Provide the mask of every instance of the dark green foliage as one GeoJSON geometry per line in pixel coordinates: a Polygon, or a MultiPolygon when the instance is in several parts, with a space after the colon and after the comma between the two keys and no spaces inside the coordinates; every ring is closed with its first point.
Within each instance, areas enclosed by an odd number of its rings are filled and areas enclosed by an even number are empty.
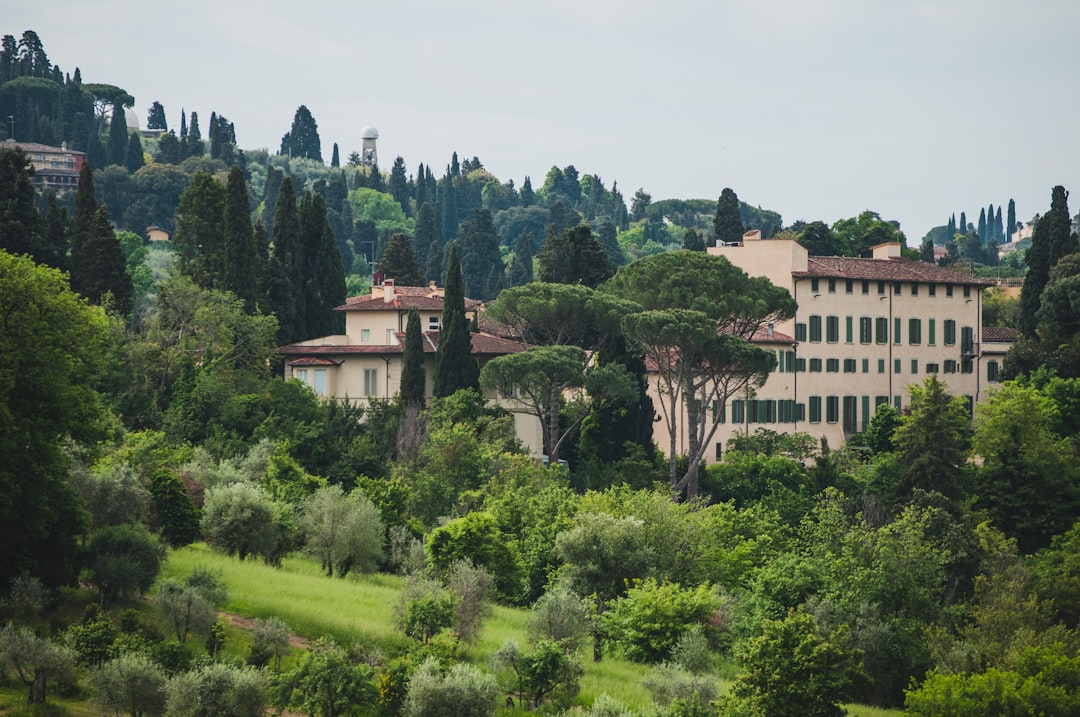
{"type": "Polygon", "coordinates": [[[799,243],[806,248],[810,256],[836,256],[842,254],[838,249],[836,239],[828,225],[820,221],[816,221],[808,223],[798,238],[799,243]]]}
{"type": "Polygon", "coordinates": [[[1052,193],[1051,209],[1036,222],[1031,246],[1024,257],[1028,267],[1021,293],[1019,329],[1026,336],[1033,337],[1038,323],[1037,313],[1040,306],[1042,294],[1048,283],[1050,272],[1062,257],[1077,250],[1078,246],[1075,235],[1071,234],[1071,220],[1067,206],[1068,192],[1061,186],[1054,186],[1052,193]]]}
{"type": "Polygon", "coordinates": [[[46,208],[41,217],[41,223],[38,243],[31,253],[36,262],[63,270],[67,270],[68,264],[67,252],[69,241],[68,217],[66,208],[60,205],[55,195],[50,193],[46,200],[46,208]]]}
{"type": "Polygon", "coordinates": [[[301,302],[303,297],[301,266],[303,251],[301,244],[301,226],[297,210],[291,176],[282,179],[275,204],[275,214],[273,224],[273,248],[268,264],[266,284],[268,307],[276,315],[279,324],[278,343],[285,344],[308,338],[305,313],[301,302]]]}
{"type": "Polygon", "coordinates": [[[551,702],[566,708],[579,691],[579,683],[584,671],[574,651],[567,650],[564,644],[551,640],[543,639],[536,642],[531,653],[522,655],[516,642],[507,640],[493,657],[493,663],[500,668],[508,668],[513,671],[517,687],[518,701],[520,705],[528,704],[534,710],[551,702]]]}
{"type": "Polygon", "coordinates": [[[129,172],[134,173],[145,164],[142,145],[138,133],[131,133],[128,140],[123,165],[129,172]]]}
{"type": "Polygon", "coordinates": [[[534,240],[528,232],[522,232],[518,237],[514,245],[514,255],[508,270],[508,282],[510,287],[521,286],[533,282],[533,254],[534,240]]]}
{"type": "Polygon", "coordinates": [[[729,188],[724,188],[717,202],[715,218],[714,217],[712,238],[715,242],[736,243],[741,242],[744,231],[744,227],[740,217],[739,208],[739,201],[735,192],[729,188]]]}
{"type": "Polygon", "coordinates": [[[126,260],[111,224],[107,209],[101,206],[97,211],[89,225],[72,231],[78,231],[82,239],[77,253],[73,248],[71,260],[72,270],[72,287],[94,304],[101,304],[107,295],[111,296],[111,305],[124,316],[130,312],[133,288],[131,278],[127,273],[126,260]]]}
{"type": "Polygon", "coordinates": [[[693,626],[709,626],[716,618],[723,606],[721,599],[711,585],[704,583],[692,588],[684,588],[674,583],[662,582],[651,578],[644,580],[635,580],[632,587],[602,616],[606,638],[619,652],[632,661],[654,663],[670,659],[672,650],[683,635],[693,626]]]}
{"type": "Polygon", "coordinates": [[[446,573],[454,562],[468,559],[476,566],[486,569],[494,577],[495,587],[500,594],[507,597],[515,595],[520,591],[521,573],[517,558],[511,549],[492,515],[485,512],[474,511],[433,530],[427,539],[426,550],[432,566],[438,571],[446,573]]]}
{"type": "Polygon", "coordinates": [[[299,249],[299,273],[301,280],[299,296],[300,307],[303,311],[304,337],[340,334],[344,329],[344,317],[333,309],[345,303],[346,296],[345,275],[342,259],[327,217],[326,206],[322,197],[317,194],[306,193],[300,207],[298,215],[301,231],[301,241],[299,249]]]}
{"type": "Polygon", "coordinates": [[[106,606],[116,598],[126,595],[138,595],[148,590],[155,580],[165,556],[165,550],[151,534],[140,523],[106,527],[98,532],[88,546],[85,560],[88,572],[87,578],[89,583],[97,588],[102,606],[106,606]]]}
{"type": "Polygon", "coordinates": [[[37,242],[38,218],[34,205],[35,191],[31,182],[31,176],[34,170],[30,159],[22,149],[16,148],[0,148],[0,249],[13,254],[22,254],[31,252],[37,242]]]}
{"type": "Polygon", "coordinates": [[[444,309],[436,356],[433,394],[436,398],[449,396],[461,389],[479,389],[479,368],[472,354],[471,340],[465,311],[461,272],[456,243],[450,245],[448,266],[445,283],[444,309]]]}
{"type": "Polygon", "coordinates": [[[400,399],[404,405],[414,404],[423,409],[425,400],[426,388],[426,376],[424,366],[423,337],[418,309],[412,308],[409,311],[405,335],[405,343],[403,352],[400,385],[400,399]]]}
{"type": "Polygon", "coordinates": [[[500,690],[493,676],[465,663],[456,664],[444,673],[433,656],[421,664],[410,678],[408,692],[402,710],[403,717],[487,717],[494,714],[500,690]]]}
{"type": "Polygon", "coordinates": [[[379,264],[379,269],[387,279],[393,279],[396,285],[413,287],[426,285],[425,278],[417,262],[409,236],[403,233],[395,233],[388,240],[379,264]]]}
{"type": "Polygon", "coordinates": [[[152,498],[154,517],[152,524],[159,526],[162,539],[171,547],[181,547],[197,540],[199,536],[200,513],[183,481],[173,473],[167,470],[161,470],[151,478],[149,487],[152,498]]]}
{"type": "Polygon", "coordinates": [[[565,230],[559,236],[549,234],[543,247],[537,255],[539,263],[539,280],[552,283],[579,284],[594,288],[611,277],[615,269],[606,252],[594,235],[588,225],[582,224],[565,230]]]}
{"type": "Polygon", "coordinates": [[[399,622],[406,635],[426,644],[443,629],[448,628],[453,624],[457,603],[457,597],[437,581],[411,576],[401,592],[401,603],[399,607],[399,622]]]}
{"type": "Polygon", "coordinates": [[[174,132],[168,131],[162,135],[158,142],[158,153],[157,158],[158,162],[165,164],[179,164],[181,160],[179,142],[174,132]]]}
{"type": "Polygon", "coordinates": [[[682,248],[686,250],[704,252],[706,248],[704,240],[698,232],[698,231],[692,228],[688,228],[684,234],[682,244],[682,248]]]}
{"type": "Polygon", "coordinates": [[[226,190],[213,176],[203,171],[198,171],[192,176],[188,186],[181,195],[176,214],[176,231],[172,239],[177,252],[177,269],[191,277],[199,287],[210,289],[223,288],[223,271],[225,263],[224,214],[226,190]]]}
{"type": "Polygon", "coordinates": [[[306,105],[300,105],[295,113],[290,131],[283,136],[279,154],[298,158],[302,157],[322,162],[321,147],[317,124],[306,105]]]}
{"type": "Polygon", "coordinates": [[[325,637],[314,643],[298,666],[278,679],[271,688],[272,700],[279,708],[292,708],[316,717],[342,717],[365,713],[368,708],[375,703],[378,696],[373,670],[356,655],[350,654],[325,637]]]}
{"type": "Polygon", "coordinates": [[[949,395],[944,384],[932,374],[922,384],[911,386],[911,410],[892,434],[904,469],[903,478],[892,489],[892,500],[904,502],[911,499],[912,490],[937,491],[950,500],[957,500],[963,496],[965,472],[971,436],[970,419],[962,397],[949,395]]]}
{"type": "Polygon", "coordinates": [[[409,198],[409,188],[404,159],[399,156],[394,160],[387,189],[389,192],[400,205],[407,216],[411,214],[409,198]]]}
{"type": "Polygon", "coordinates": [[[108,158],[108,164],[123,165],[128,145],[128,134],[125,113],[122,105],[114,103],[112,111],[107,148],[108,158]]]}
{"type": "Polygon", "coordinates": [[[331,168],[340,168],[340,157],[338,144],[333,142],[332,155],[330,165],[331,168]]]}
{"type": "Polygon", "coordinates": [[[167,121],[163,105],[159,101],[154,101],[148,109],[147,124],[147,129],[158,129],[168,133],[167,121]]]}
{"type": "Polygon", "coordinates": [[[476,209],[471,218],[462,225],[460,235],[456,243],[458,251],[463,279],[463,292],[470,298],[485,300],[493,299],[501,288],[503,268],[498,238],[492,219],[491,213],[484,209],[476,209]],[[493,267],[497,269],[496,276],[491,275],[493,267]]]}
{"type": "Polygon", "coordinates": [[[234,165],[230,171],[227,183],[223,211],[223,239],[224,243],[222,277],[222,289],[235,293],[244,303],[245,311],[253,313],[260,302],[260,253],[257,247],[249,209],[247,184],[239,167],[234,165]]]}

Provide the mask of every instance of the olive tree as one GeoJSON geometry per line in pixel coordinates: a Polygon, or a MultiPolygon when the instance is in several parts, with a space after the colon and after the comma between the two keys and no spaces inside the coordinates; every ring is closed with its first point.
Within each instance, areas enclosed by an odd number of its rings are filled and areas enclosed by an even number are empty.
{"type": "Polygon", "coordinates": [[[353,568],[363,572],[371,572],[383,554],[382,542],[384,532],[379,510],[360,490],[345,494],[340,486],[334,485],[321,488],[302,502],[298,525],[305,539],[305,551],[320,560],[328,576],[333,576],[335,572],[342,577],[353,568]]]}

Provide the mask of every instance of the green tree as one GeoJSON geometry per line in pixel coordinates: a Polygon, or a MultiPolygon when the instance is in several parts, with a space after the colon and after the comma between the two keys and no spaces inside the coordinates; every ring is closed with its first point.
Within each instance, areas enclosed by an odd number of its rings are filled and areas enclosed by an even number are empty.
{"type": "Polygon", "coordinates": [[[426,382],[425,361],[423,347],[424,338],[421,329],[419,311],[414,307],[409,310],[405,336],[405,345],[403,351],[400,384],[400,399],[403,405],[414,405],[421,409],[425,406],[426,382]]]}
{"type": "Polygon", "coordinates": [[[133,132],[129,136],[124,159],[123,166],[132,174],[145,165],[142,144],[138,134],[133,132]]]}
{"type": "Polygon", "coordinates": [[[169,679],[166,685],[166,714],[177,717],[219,717],[223,715],[234,717],[262,717],[265,712],[267,680],[263,674],[251,667],[236,667],[222,663],[212,663],[188,672],[178,674],[169,679]]]}
{"type": "Polygon", "coordinates": [[[46,208],[41,215],[41,224],[38,245],[30,252],[37,263],[46,265],[63,270],[67,270],[68,264],[69,227],[67,209],[58,202],[55,194],[49,193],[46,199],[46,208]]]}
{"type": "Polygon", "coordinates": [[[242,171],[239,166],[234,165],[229,173],[225,194],[223,210],[223,249],[222,288],[233,293],[244,302],[245,311],[253,313],[260,302],[260,254],[255,242],[255,236],[248,201],[248,187],[242,171]]]}
{"type": "Polygon", "coordinates": [[[819,221],[809,222],[799,235],[798,241],[808,252],[812,256],[837,256],[841,254],[837,246],[836,238],[826,223],[819,221]]]}
{"type": "Polygon", "coordinates": [[[163,133],[168,132],[167,120],[163,106],[159,101],[154,101],[148,109],[147,120],[147,129],[161,129],[163,133]]]}
{"type": "Polygon", "coordinates": [[[414,671],[409,683],[409,690],[402,709],[402,717],[488,717],[494,713],[499,690],[495,677],[469,665],[462,663],[456,664],[444,675],[435,658],[429,658],[414,671]]]}
{"type": "Polygon", "coordinates": [[[38,225],[38,217],[34,206],[35,192],[31,180],[35,168],[26,154],[19,146],[12,148],[0,148],[0,195],[4,198],[0,206],[0,250],[15,254],[31,253],[37,241],[38,225]]]}
{"type": "Polygon", "coordinates": [[[345,274],[341,256],[328,219],[324,199],[318,194],[306,193],[300,207],[298,216],[301,228],[299,268],[302,281],[300,299],[304,311],[305,334],[317,336],[340,334],[344,329],[344,318],[333,309],[345,303],[346,295],[345,274]]]}
{"type": "Polygon", "coordinates": [[[729,188],[724,188],[717,202],[715,217],[714,217],[712,238],[714,242],[735,243],[741,242],[745,230],[740,217],[739,201],[735,192],[729,188]]]}
{"type": "Polygon", "coordinates": [[[75,573],[76,537],[82,533],[86,517],[67,477],[69,459],[61,444],[69,437],[80,443],[95,443],[105,438],[101,399],[93,387],[104,369],[105,353],[103,340],[108,332],[105,314],[74,295],[61,272],[34,264],[30,259],[0,251],[0,354],[6,358],[0,369],[0,453],[5,457],[0,466],[0,540],[0,585],[5,587],[16,576],[26,571],[51,587],[70,583],[75,573]]]}
{"type": "Polygon", "coordinates": [[[623,267],[602,287],[602,291],[639,303],[645,311],[627,315],[622,321],[624,334],[633,346],[658,362],[660,407],[671,439],[669,450],[669,478],[673,489],[693,498],[697,491],[697,473],[718,424],[706,419],[707,409],[714,401],[723,406],[729,397],[754,385],[760,385],[775,362],[774,355],[751,344],[749,340],[762,325],[792,317],[796,306],[787,291],[760,277],[751,278],[724,258],[698,252],[677,251],[648,257],[623,267]],[[689,460],[682,476],[677,475],[677,438],[685,434],[689,460]],[[686,426],[680,425],[684,405],[687,416],[686,426]]]}
{"type": "Polygon", "coordinates": [[[416,261],[426,275],[435,281],[442,274],[441,270],[433,274],[426,270],[428,255],[434,249],[441,257],[442,251],[442,240],[437,231],[436,216],[431,204],[426,202],[418,207],[416,222],[413,237],[413,245],[416,261]]]}
{"type": "Polygon", "coordinates": [[[326,637],[314,642],[303,660],[296,668],[282,676],[273,686],[274,701],[279,707],[296,709],[314,717],[344,717],[368,714],[378,695],[372,667],[360,662],[326,637]]]}
{"type": "Polygon", "coordinates": [[[479,389],[479,367],[472,353],[471,340],[465,311],[461,269],[455,242],[450,246],[448,265],[445,283],[444,308],[435,364],[434,397],[446,397],[461,389],[479,389]]]}
{"type": "Polygon", "coordinates": [[[128,133],[125,113],[122,105],[118,102],[113,104],[107,147],[108,164],[115,165],[123,165],[128,143],[128,133]]]}
{"type": "Polygon", "coordinates": [[[27,706],[44,705],[47,701],[47,689],[50,680],[59,681],[65,678],[70,679],[75,665],[75,657],[72,651],[55,643],[47,638],[39,636],[29,627],[17,626],[9,622],[0,632],[0,665],[5,673],[14,675],[27,689],[27,706]]]}
{"type": "Polygon", "coordinates": [[[676,584],[649,579],[636,580],[623,597],[619,598],[603,617],[604,634],[622,655],[633,661],[654,663],[670,659],[674,648],[682,636],[693,626],[708,626],[720,612],[723,606],[721,599],[710,584],[704,583],[694,588],[683,588],[676,584]]]}
{"type": "Polygon", "coordinates": [[[401,233],[395,233],[388,240],[379,264],[379,270],[388,278],[394,279],[395,283],[400,286],[425,286],[426,282],[415,255],[408,235],[401,233]]]}
{"type": "Polygon", "coordinates": [[[485,209],[476,209],[470,219],[462,224],[460,234],[456,243],[462,272],[464,293],[471,298],[486,300],[495,298],[502,286],[503,267],[498,236],[490,212],[485,209]]]}
{"type": "Polygon", "coordinates": [[[614,272],[614,266],[611,262],[606,251],[593,234],[588,225],[582,224],[565,230],[557,236],[550,232],[544,245],[537,254],[540,280],[551,283],[580,284],[594,288],[612,276],[614,272]]]}
{"type": "MultiPolygon", "coordinates": [[[[889,242],[899,242],[902,246],[906,246],[906,238],[900,230],[898,222],[883,220],[877,212],[865,211],[857,217],[838,220],[831,227],[840,256],[862,256],[876,245],[889,242]]],[[[961,228],[961,232],[967,234],[966,230],[961,228]]]]}
{"type": "Polygon", "coordinates": [[[532,236],[524,230],[518,237],[514,245],[514,255],[508,270],[508,283],[509,287],[521,286],[533,282],[533,252],[534,242],[532,236]]]}
{"type": "Polygon", "coordinates": [[[298,526],[305,539],[305,550],[320,561],[328,576],[332,577],[336,571],[340,578],[352,570],[371,573],[382,556],[383,525],[377,507],[358,490],[346,495],[340,486],[327,486],[321,488],[304,500],[301,506],[298,526]]]}
{"type": "Polygon", "coordinates": [[[283,137],[279,154],[294,158],[305,158],[322,162],[321,147],[317,124],[306,105],[300,105],[294,115],[291,128],[283,137]]]}
{"type": "Polygon", "coordinates": [[[569,705],[578,692],[584,671],[576,656],[568,651],[559,643],[547,640],[538,641],[529,654],[522,654],[515,641],[507,640],[495,654],[492,661],[496,668],[509,668],[515,673],[518,686],[519,703],[524,704],[527,698],[531,708],[535,710],[550,702],[564,707],[569,705]]]}
{"type": "Polygon", "coordinates": [[[911,403],[910,413],[902,417],[900,424],[892,434],[903,469],[901,480],[893,489],[892,499],[904,502],[909,501],[913,490],[936,491],[954,501],[963,495],[964,478],[971,437],[971,421],[962,397],[948,395],[946,385],[932,374],[920,385],[912,385],[910,389],[911,403]]]}
{"type": "Polygon", "coordinates": [[[307,337],[306,316],[301,302],[303,297],[301,268],[303,253],[301,242],[301,227],[291,177],[284,177],[281,181],[275,203],[275,213],[273,223],[273,248],[268,263],[266,285],[268,306],[278,319],[278,341],[284,345],[307,337]]]}
{"type": "Polygon", "coordinates": [[[784,619],[765,621],[762,635],[748,641],[737,654],[741,667],[725,703],[729,711],[724,714],[761,714],[773,717],[839,717],[846,713],[838,704],[848,698],[852,684],[858,675],[857,658],[846,646],[847,631],[843,628],[823,636],[811,615],[800,612],[791,612],[784,619]]]}
{"type": "Polygon", "coordinates": [[[457,560],[468,560],[478,567],[484,568],[494,576],[496,590],[505,597],[517,594],[521,575],[517,559],[493,516],[489,513],[475,511],[455,519],[435,529],[429,534],[426,545],[426,551],[432,567],[442,573],[447,573],[457,560]]]}
{"type": "Polygon", "coordinates": [[[238,482],[232,484],[209,489],[206,493],[202,522],[204,536],[208,545],[229,555],[237,555],[242,561],[249,555],[258,555],[268,559],[277,552],[280,535],[275,519],[276,509],[270,498],[256,486],[246,482],[238,482]]]}
{"type": "Polygon", "coordinates": [[[225,265],[224,210],[226,199],[226,190],[211,174],[200,170],[193,175],[188,186],[181,195],[176,215],[176,231],[172,239],[177,251],[177,269],[191,277],[199,287],[209,289],[224,289],[222,272],[225,265]]]}
{"type": "Polygon", "coordinates": [[[116,598],[126,595],[140,595],[148,590],[155,580],[165,556],[164,548],[142,525],[137,523],[103,528],[97,533],[88,546],[85,558],[87,569],[87,582],[98,589],[102,607],[107,607],[116,598]]]}
{"type": "Polygon", "coordinates": [[[1050,210],[1037,221],[1032,238],[1032,243],[1025,255],[1025,261],[1028,267],[1020,297],[1020,331],[1027,336],[1034,336],[1038,323],[1036,315],[1040,306],[1043,292],[1048,283],[1050,272],[1059,260],[1067,254],[1077,250],[1076,236],[1071,234],[1071,220],[1067,204],[1068,192],[1060,185],[1053,188],[1050,210]]]}
{"type": "Polygon", "coordinates": [[[216,607],[197,586],[181,583],[169,577],[159,584],[155,604],[163,619],[175,635],[178,642],[184,645],[191,633],[202,634],[210,629],[216,618],[216,607]]]}
{"type": "Polygon", "coordinates": [[[89,681],[95,700],[100,707],[118,714],[123,713],[136,717],[152,717],[165,714],[165,676],[160,666],[145,654],[127,653],[113,659],[90,672],[89,681]]]}
{"type": "Polygon", "coordinates": [[[687,228],[684,234],[682,244],[682,248],[686,250],[704,252],[706,248],[704,240],[695,228],[687,228]]]}

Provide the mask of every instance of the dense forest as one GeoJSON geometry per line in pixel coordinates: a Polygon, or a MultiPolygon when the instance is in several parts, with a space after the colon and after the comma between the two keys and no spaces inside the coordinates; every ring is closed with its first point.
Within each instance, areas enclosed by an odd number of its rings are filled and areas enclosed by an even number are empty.
{"type": "MultiPolygon", "coordinates": [[[[797,239],[815,254],[856,256],[882,241],[906,241],[897,224],[870,212],[835,222],[783,223],[778,213],[746,205],[727,187],[713,200],[654,200],[641,188],[629,200],[595,175],[553,166],[539,187],[493,177],[477,157],[409,172],[399,156],[387,173],[354,152],[343,163],[336,143],[326,164],[315,118],[300,106],[277,151],[240,149],[234,124],[212,111],[204,140],[197,111],[183,112],[177,133],[156,100],[147,111],[152,137],[129,131],[122,110],[136,101],[118,86],[86,83],[50,64],[40,39],[30,30],[0,47],[0,115],[10,116],[19,141],[75,148],[86,156],[76,190],[57,196],[35,191],[28,154],[0,144],[0,451],[0,704],[32,714],[259,715],[269,707],[312,715],[520,714],[663,715],[836,715],[871,707],[923,715],[1080,714],[1080,251],[1063,187],[1054,187],[1023,261],[1027,272],[1020,300],[987,297],[987,324],[1014,326],[1022,336],[1004,363],[1008,380],[972,413],[935,375],[912,390],[910,410],[880,409],[867,430],[841,447],[764,429],[732,441],[722,461],[703,467],[654,445],[643,336],[660,334],[684,356],[725,357],[727,374],[749,384],[771,366],[748,343],[714,328],[790,315],[794,302],[703,252],[707,242],[740,242],[746,229],[797,239]],[[433,399],[404,382],[401,394],[365,407],[320,398],[298,381],[282,381],[279,345],[341,331],[336,306],[365,289],[376,271],[411,286],[437,281],[448,293],[433,399]],[[350,595],[392,584],[394,609],[384,628],[322,630],[307,617],[232,599],[240,569],[266,565],[282,586],[300,571],[314,585],[343,585],[350,595]],[[522,327],[535,363],[480,372],[468,352],[463,297],[485,300],[492,315],[522,327]],[[547,385],[551,467],[535,463],[514,437],[513,418],[476,389],[547,385]],[[483,639],[508,614],[525,614],[529,630],[485,653],[483,639]],[[624,688],[596,689],[597,668],[626,663],[624,688]],[[661,280],[676,265],[690,278],[677,293],[661,280]],[[170,242],[147,242],[151,225],[169,231],[170,242]],[[224,606],[252,623],[237,630],[224,606]]],[[[1001,208],[974,233],[982,244],[1000,240],[1001,208]]]]}

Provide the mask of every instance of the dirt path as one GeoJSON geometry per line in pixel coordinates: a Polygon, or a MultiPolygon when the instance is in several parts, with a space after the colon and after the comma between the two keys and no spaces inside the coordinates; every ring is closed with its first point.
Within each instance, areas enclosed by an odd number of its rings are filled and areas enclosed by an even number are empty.
{"type": "MultiPolygon", "coordinates": [[[[219,616],[229,621],[233,626],[246,631],[251,631],[254,626],[254,619],[236,614],[224,612],[220,612],[219,616]]],[[[308,649],[312,641],[307,638],[290,632],[289,637],[289,646],[293,648],[308,649]]]]}

